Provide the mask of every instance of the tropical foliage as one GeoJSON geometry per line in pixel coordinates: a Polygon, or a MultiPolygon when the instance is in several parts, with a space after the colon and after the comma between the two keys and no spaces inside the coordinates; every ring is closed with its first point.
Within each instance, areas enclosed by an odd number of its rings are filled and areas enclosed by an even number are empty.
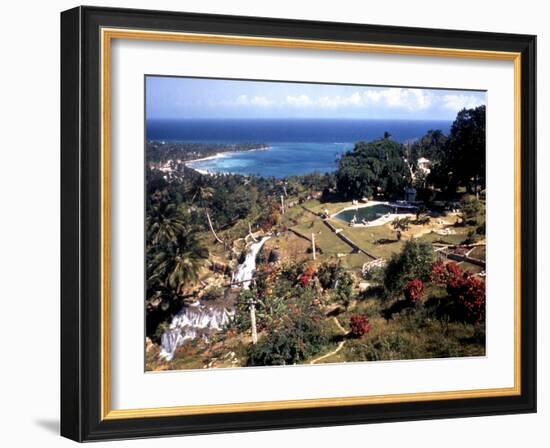
{"type": "Polygon", "coordinates": [[[435,255],[433,250],[431,244],[410,240],[405,243],[403,250],[399,253],[392,256],[388,263],[386,268],[383,282],[388,296],[392,297],[402,292],[409,281],[417,279],[427,282],[430,278],[432,270],[432,265],[435,255]]]}
{"type": "Polygon", "coordinates": [[[464,109],[459,112],[451,128],[451,132],[445,144],[440,158],[434,160],[434,167],[428,179],[433,184],[449,192],[455,192],[458,187],[464,187],[470,192],[476,194],[485,188],[485,181],[486,107],[480,106],[473,109],[464,109]]]}
{"type": "MultiPolygon", "coordinates": [[[[338,160],[338,169],[332,174],[311,174],[280,179],[225,174],[203,175],[179,162],[209,154],[208,145],[148,142],[145,231],[146,241],[146,289],[147,335],[155,344],[175,314],[194,301],[206,307],[231,307],[231,319],[215,334],[203,339],[198,337],[185,347],[198,367],[210,367],[213,359],[233,359],[236,366],[287,365],[308,362],[408,359],[427,357],[479,355],[485,353],[485,286],[482,262],[473,272],[452,262],[437,261],[434,249],[460,247],[462,256],[479,247],[464,244],[482,240],[485,232],[484,199],[485,107],[460,111],[448,135],[433,129],[415,142],[398,143],[389,134],[370,142],[359,142],[338,160]],[[373,198],[389,202],[403,198],[404,189],[412,185],[422,192],[415,211],[386,223],[383,230],[366,228],[329,230],[332,212],[350,204],[351,199],[373,198]],[[250,245],[266,235],[271,237],[257,256],[250,289],[235,289],[233,273],[246,258],[250,245]],[[446,233],[429,232],[442,217],[448,219],[446,233]],[[429,159],[431,171],[419,166],[418,158],[429,159]],[[359,249],[341,242],[346,236],[358,243],[359,249]],[[315,259],[310,246],[314,237],[317,250],[315,259]]],[[[216,147],[220,151],[242,150],[243,146],[216,147]]]]}
{"type": "Polygon", "coordinates": [[[338,168],[336,172],[336,185],[339,193],[346,198],[353,198],[372,197],[376,195],[383,194],[390,197],[402,194],[403,188],[411,183],[411,173],[404,159],[404,149],[403,145],[394,141],[390,137],[370,142],[358,142],[352,151],[346,153],[340,158],[338,168]]]}

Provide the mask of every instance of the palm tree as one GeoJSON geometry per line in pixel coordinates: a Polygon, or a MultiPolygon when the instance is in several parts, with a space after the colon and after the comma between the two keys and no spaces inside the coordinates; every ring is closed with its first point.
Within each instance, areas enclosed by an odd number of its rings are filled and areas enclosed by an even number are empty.
{"type": "Polygon", "coordinates": [[[154,255],[148,264],[148,282],[159,285],[173,291],[176,295],[180,294],[183,286],[198,281],[200,270],[204,264],[209,255],[208,250],[203,246],[200,243],[192,233],[188,232],[182,234],[178,234],[175,241],[169,241],[166,246],[154,255]]]}
{"type": "Polygon", "coordinates": [[[198,200],[199,204],[205,211],[206,216],[209,227],[213,235],[217,242],[223,243],[214,230],[210,216],[208,208],[204,205],[206,201],[212,198],[214,193],[214,189],[206,184],[201,176],[190,188],[190,193],[192,196],[191,202],[198,200]]]}
{"type": "Polygon", "coordinates": [[[392,227],[396,230],[401,230],[405,231],[408,230],[410,223],[410,219],[407,215],[406,217],[400,218],[395,218],[391,223],[392,227]]]}
{"type": "Polygon", "coordinates": [[[401,231],[405,231],[408,230],[410,223],[410,219],[408,216],[401,218],[395,218],[391,223],[392,226],[396,231],[398,241],[402,240],[401,239],[401,231]]]}
{"type": "Polygon", "coordinates": [[[146,226],[148,238],[151,244],[156,245],[165,241],[170,241],[175,242],[178,234],[186,232],[187,219],[183,211],[174,204],[163,201],[161,201],[150,206],[148,212],[146,220],[146,226]]]}

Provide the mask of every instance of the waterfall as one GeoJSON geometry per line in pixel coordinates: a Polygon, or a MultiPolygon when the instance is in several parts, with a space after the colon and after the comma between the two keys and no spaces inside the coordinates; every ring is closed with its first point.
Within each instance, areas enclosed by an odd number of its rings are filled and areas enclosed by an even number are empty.
{"type": "Polygon", "coordinates": [[[251,279],[256,269],[256,259],[257,255],[263,246],[266,241],[271,237],[265,236],[258,242],[251,244],[247,252],[244,262],[238,266],[238,267],[233,280],[236,284],[235,287],[239,287],[242,281],[242,289],[249,289],[251,279]]]}
{"type": "Polygon", "coordinates": [[[184,307],[173,319],[168,329],[163,334],[161,338],[161,345],[160,358],[170,361],[173,357],[176,349],[185,342],[200,337],[208,338],[209,335],[222,329],[231,319],[234,315],[234,309],[229,309],[218,306],[207,306],[197,302],[192,305],[184,307]]]}
{"type": "MultiPolygon", "coordinates": [[[[202,303],[198,301],[193,304],[183,307],[173,318],[168,329],[161,335],[161,348],[159,357],[167,361],[171,361],[177,348],[182,345],[187,341],[202,337],[206,339],[212,334],[222,329],[233,317],[235,313],[234,307],[229,308],[215,304],[211,305],[202,303]]],[[[265,242],[270,237],[266,236],[260,241],[250,245],[243,263],[239,265],[232,281],[235,282],[242,282],[242,286],[245,290],[249,288],[250,282],[256,268],[256,257],[265,242]]]]}

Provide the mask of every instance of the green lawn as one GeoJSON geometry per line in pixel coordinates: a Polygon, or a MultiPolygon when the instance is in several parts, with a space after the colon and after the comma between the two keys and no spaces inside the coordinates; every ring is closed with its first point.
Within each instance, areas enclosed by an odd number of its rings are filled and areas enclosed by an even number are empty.
{"type": "Polygon", "coordinates": [[[452,245],[456,245],[460,244],[464,241],[467,236],[468,228],[460,228],[456,231],[462,232],[457,234],[447,235],[440,235],[434,232],[419,237],[419,241],[432,243],[436,242],[440,242],[446,244],[452,245]]]}
{"type": "Polygon", "coordinates": [[[344,208],[352,206],[352,202],[350,201],[321,203],[319,200],[311,200],[304,203],[303,205],[310,210],[316,213],[322,213],[326,210],[328,210],[330,215],[337,212],[344,208]]]}
{"type": "Polygon", "coordinates": [[[281,217],[280,224],[284,225],[288,227],[291,227],[301,221],[307,220],[312,218],[313,216],[301,207],[298,205],[290,208],[285,211],[285,212],[281,217]]]}
{"type": "MultiPolygon", "coordinates": [[[[343,233],[360,247],[375,257],[389,259],[393,253],[400,251],[404,244],[404,240],[397,242],[396,233],[389,224],[373,227],[344,227],[343,233]]],[[[340,222],[336,220],[331,220],[335,225],[340,222]]]]}
{"type": "Polygon", "coordinates": [[[338,253],[350,253],[352,250],[350,246],[344,242],[319,219],[314,219],[313,221],[305,222],[293,227],[293,230],[310,239],[313,232],[315,236],[316,245],[321,248],[321,249],[325,255],[334,255],[338,253]]]}

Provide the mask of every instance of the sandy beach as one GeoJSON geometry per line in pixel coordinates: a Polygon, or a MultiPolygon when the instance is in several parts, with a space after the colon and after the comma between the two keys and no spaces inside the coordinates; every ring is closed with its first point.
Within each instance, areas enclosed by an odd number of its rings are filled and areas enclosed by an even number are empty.
{"type": "Polygon", "coordinates": [[[227,157],[233,154],[246,153],[250,152],[265,151],[271,148],[267,146],[265,147],[255,148],[246,150],[238,151],[228,151],[216,153],[215,154],[197,159],[191,160],[184,162],[185,166],[196,171],[201,174],[205,175],[226,174],[230,174],[230,172],[211,171],[204,169],[198,168],[194,166],[195,163],[206,161],[223,158],[227,157]]]}

